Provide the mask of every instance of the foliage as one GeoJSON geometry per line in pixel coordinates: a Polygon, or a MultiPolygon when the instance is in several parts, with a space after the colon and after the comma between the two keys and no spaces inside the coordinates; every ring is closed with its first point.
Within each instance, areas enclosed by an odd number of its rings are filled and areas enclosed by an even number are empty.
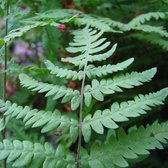
{"type": "MultiPolygon", "coordinates": [[[[0,44],[0,56],[4,56],[4,44],[10,45],[9,55],[12,57],[16,40],[24,41],[31,46],[35,46],[36,56],[38,55],[38,43],[41,42],[44,49],[43,55],[37,57],[33,65],[23,66],[22,59],[18,65],[14,58],[9,58],[7,73],[7,94],[8,100],[0,99],[0,111],[5,117],[5,124],[2,114],[0,118],[0,130],[3,131],[6,127],[6,137],[0,141],[0,161],[6,160],[8,167],[44,167],[91,168],[139,167],[153,167],[149,160],[156,156],[156,165],[160,165],[159,156],[149,155],[151,150],[167,148],[168,132],[168,125],[166,118],[162,117],[164,110],[158,107],[164,103],[168,94],[166,79],[157,80],[158,76],[165,76],[166,70],[160,69],[167,66],[165,53],[168,49],[167,42],[168,34],[167,29],[167,11],[165,7],[166,1],[159,2],[154,0],[148,0],[146,8],[143,1],[138,2],[107,0],[82,1],[78,0],[72,1],[54,1],[48,2],[44,0],[24,1],[13,1],[12,3],[9,18],[9,32],[6,37],[3,24],[1,33],[0,44]],[[153,78],[154,82],[147,85],[153,78]],[[159,109],[162,113],[156,114],[159,109]],[[156,10],[159,5],[161,10],[156,10]],[[16,82],[19,78],[20,85],[16,82]],[[154,11],[149,10],[150,6],[154,11]]],[[[0,7],[0,15],[5,18],[5,0],[0,7]]],[[[0,93],[4,87],[3,78],[4,70],[0,74],[0,93]]],[[[0,64],[4,67],[4,60],[0,57],[0,64]]],[[[18,57],[17,53],[14,57],[18,57]]],[[[164,151],[160,152],[164,155],[164,151]]]]}

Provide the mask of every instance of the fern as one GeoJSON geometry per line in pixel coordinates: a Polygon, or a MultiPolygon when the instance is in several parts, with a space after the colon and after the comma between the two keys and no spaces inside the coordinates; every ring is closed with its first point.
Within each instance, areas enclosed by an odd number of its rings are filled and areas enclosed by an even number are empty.
{"type": "Polygon", "coordinates": [[[18,140],[13,140],[15,141],[11,142],[10,141],[6,139],[2,141],[4,143],[0,142],[0,160],[7,159],[7,163],[12,162],[13,162],[12,166],[15,167],[20,167],[24,166],[28,164],[33,160],[38,158],[39,159],[41,160],[43,168],[58,166],[65,167],[69,166],[74,167],[74,159],[73,155],[69,154],[66,154],[65,151],[64,147],[61,145],[58,146],[56,150],[48,143],[46,143],[43,145],[39,143],[33,143],[29,141],[24,141],[22,142],[18,140]]]}
{"type": "MultiPolygon", "coordinates": [[[[77,120],[67,117],[69,116],[61,115],[61,113],[57,110],[53,111],[55,112],[47,111],[40,111],[36,109],[32,109],[28,106],[22,107],[23,106],[19,106],[15,103],[12,104],[10,101],[3,102],[5,101],[0,100],[0,110],[5,110],[5,115],[8,116],[18,119],[22,119],[26,126],[31,126],[32,128],[41,127],[43,127],[42,128],[41,132],[44,133],[54,130],[60,130],[65,133],[68,132],[72,135],[69,136],[75,137],[77,136],[78,128],[78,124],[77,120]]],[[[75,138],[74,138],[75,140],[77,139],[75,138]]]]}
{"type": "Polygon", "coordinates": [[[98,110],[94,113],[93,118],[90,114],[84,118],[83,123],[83,127],[82,129],[85,140],[86,141],[88,142],[91,136],[91,127],[96,133],[103,134],[104,130],[103,126],[107,128],[111,128],[114,129],[118,128],[118,124],[117,126],[116,122],[121,122],[128,121],[128,117],[137,117],[141,115],[142,114],[146,114],[146,110],[151,110],[150,106],[151,107],[155,107],[154,106],[162,104],[163,100],[164,101],[168,94],[168,88],[165,88],[155,93],[151,93],[148,95],[139,95],[134,98],[134,100],[129,101],[125,102],[121,102],[120,104],[116,102],[112,104],[111,109],[106,109],[102,111],[100,110],[98,110]]]}
{"type": "Polygon", "coordinates": [[[79,105],[79,98],[80,96],[79,91],[75,90],[75,91],[70,88],[65,87],[67,86],[62,86],[50,84],[45,83],[41,82],[39,82],[24,74],[20,74],[19,78],[22,85],[23,86],[33,90],[34,91],[38,91],[40,93],[47,92],[46,97],[50,96],[54,96],[53,99],[55,100],[60,98],[63,97],[62,102],[63,103],[65,103],[71,100],[72,102],[72,106],[70,107],[75,110],[79,105]],[[76,103],[73,103],[74,102],[76,103]]]}
{"type": "Polygon", "coordinates": [[[162,38],[155,34],[149,35],[151,34],[134,34],[129,36],[131,36],[131,38],[135,38],[139,40],[143,40],[148,42],[152,44],[152,45],[159,46],[163,49],[163,50],[168,51],[168,44],[166,39],[162,38]]]}
{"type": "Polygon", "coordinates": [[[97,80],[96,79],[92,80],[92,84],[90,85],[86,85],[85,88],[85,103],[88,107],[89,106],[92,98],[93,96],[96,100],[101,101],[105,100],[104,99],[104,95],[112,94],[116,92],[121,92],[123,91],[122,88],[133,88],[134,86],[138,86],[142,85],[143,82],[147,82],[151,80],[156,72],[156,68],[152,68],[152,69],[145,71],[141,73],[135,72],[129,73],[131,74],[127,73],[124,76],[123,74],[115,76],[114,77],[113,79],[102,79],[100,82],[97,80]]]}
{"type": "Polygon", "coordinates": [[[129,22],[128,23],[124,23],[107,18],[95,16],[88,15],[76,10],[69,10],[63,9],[65,10],[56,9],[58,10],[50,10],[44,13],[41,13],[37,14],[37,16],[23,20],[22,23],[27,24],[26,26],[18,28],[14,30],[13,30],[4,38],[5,42],[9,41],[17,37],[21,36],[28,31],[34,28],[44,26],[50,25],[53,26],[57,26],[61,23],[69,23],[73,22],[77,25],[80,26],[82,25],[94,28],[96,28],[102,32],[110,32],[117,33],[126,32],[132,30],[139,30],[145,32],[154,32],[159,34],[164,37],[168,37],[168,32],[162,27],[146,25],[143,24],[147,21],[149,21],[152,19],[158,20],[159,19],[165,19],[166,17],[166,12],[151,12],[144,14],[142,14],[134,18],[129,22]]]}
{"type": "Polygon", "coordinates": [[[103,31],[101,31],[97,32],[96,30],[85,27],[84,29],[75,31],[73,33],[74,37],[75,35],[74,41],[69,44],[71,46],[67,48],[67,51],[72,53],[76,53],[80,52],[81,53],[79,56],[73,57],[62,58],[62,61],[65,62],[69,62],[75,65],[75,66],[79,66],[83,67],[86,63],[87,62],[91,63],[89,62],[100,61],[105,60],[113,54],[116,48],[116,44],[106,52],[105,52],[102,54],[96,54],[106,49],[109,45],[110,47],[110,42],[105,42],[106,38],[103,38],[99,39],[103,33],[103,31]]]}
{"type": "Polygon", "coordinates": [[[166,30],[165,31],[163,27],[158,27],[146,25],[141,25],[137,27],[134,29],[139,30],[143,30],[143,31],[148,33],[152,32],[155,33],[160,34],[160,36],[168,38],[166,37],[168,37],[168,32],[166,30]]]}
{"type": "Polygon", "coordinates": [[[152,19],[156,19],[157,20],[166,18],[165,17],[165,13],[163,12],[148,12],[150,13],[142,14],[140,15],[131,20],[128,24],[133,27],[134,26],[138,26],[145,23],[146,21],[150,21],[152,19]]]}
{"type": "Polygon", "coordinates": [[[149,154],[149,150],[152,150],[156,148],[161,149],[163,149],[162,143],[163,144],[167,143],[168,137],[168,125],[167,121],[166,123],[158,124],[156,121],[155,123],[150,126],[149,124],[146,129],[142,126],[139,128],[128,133],[128,135],[121,129],[118,134],[118,138],[115,137],[111,138],[111,140],[105,144],[94,144],[91,150],[90,156],[87,159],[91,168],[97,168],[95,167],[103,168],[124,167],[128,167],[128,161],[126,160],[134,159],[138,158],[138,155],[145,155],[149,154]]]}
{"type": "Polygon", "coordinates": [[[51,21],[47,21],[49,22],[35,22],[29,25],[25,26],[24,27],[15,29],[10,32],[9,33],[4,39],[5,42],[11,41],[13,39],[21,36],[25,33],[29,31],[34,28],[39,27],[45,26],[47,25],[54,26],[58,26],[59,24],[55,22],[51,21]]]}
{"type": "MultiPolygon", "coordinates": [[[[92,78],[101,77],[105,75],[114,73],[115,72],[121,71],[128,67],[133,61],[135,59],[131,58],[127,60],[122,62],[115,65],[112,65],[110,64],[96,67],[93,65],[92,64],[88,65],[86,73],[87,77],[91,79],[92,78]]],[[[81,80],[83,79],[83,71],[76,71],[63,68],[60,68],[49,61],[46,61],[46,65],[48,69],[49,69],[51,74],[53,74],[57,77],[65,78],[67,79],[78,80],[76,79],[81,80]]]]}
{"type": "Polygon", "coordinates": [[[116,27],[122,28],[123,27],[124,27],[124,24],[121,23],[116,21],[105,18],[93,16],[92,17],[85,14],[85,15],[82,16],[84,17],[80,17],[76,19],[75,23],[78,25],[85,25],[93,27],[103,31],[106,32],[122,33],[122,29],[121,30],[117,30],[116,27]],[[107,21],[108,19],[108,23],[107,21]]]}
{"type": "MultiPolygon", "coordinates": [[[[46,93],[46,97],[52,98],[55,100],[62,98],[61,103],[67,103],[71,102],[71,108],[79,113],[79,121],[77,121],[75,112],[70,116],[61,112],[57,109],[52,112],[43,110],[32,109],[28,106],[23,107],[9,101],[0,100],[0,110],[9,118],[21,119],[25,126],[33,128],[41,128],[42,133],[62,132],[57,140],[59,145],[56,149],[47,143],[43,145],[39,143],[34,143],[27,141],[22,142],[17,140],[12,141],[4,140],[0,145],[0,160],[7,159],[8,163],[12,162],[14,167],[22,167],[36,160],[41,161],[41,167],[68,167],[66,168],[80,167],[84,168],[87,167],[94,168],[124,167],[128,166],[127,159],[135,159],[140,155],[149,154],[149,150],[162,147],[161,143],[165,143],[168,136],[168,123],[162,124],[155,123],[145,129],[141,127],[130,132],[126,135],[124,131],[119,131],[115,129],[119,127],[118,122],[124,122],[144,114],[153,107],[157,106],[162,104],[168,94],[168,88],[163,89],[158,92],[135,96],[134,100],[118,103],[119,102],[112,103],[111,109],[102,109],[94,111],[92,107],[98,101],[104,101],[104,96],[119,92],[123,92],[123,89],[130,89],[134,87],[150,81],[154,76],[156,72],[156,67],[142,72],[118,73],[116,72],[124,70],[133,62],[133,58],[127,60],[118,64],[98,65],[97,64],[113,55],[116,49],[116,44],[112,46],[106,38],[102,38],[104,31],[90,27],[87,23],[86,27],[72,31],[73,36],[73,40],[69,45],[67,51],[73,54],[73,57],[62,58],[62,61],[71,63],[75,70],[61,68],[54,65],[51,61],[46,61],[46,65],[52,74],[60,78],[65,78],[75,80],[82,80],[81,88],[73,89],[67,87],[63,85],[58,85],[40,82],[25,74],[20,74],[19,77],[21,85],[31,90],[41,93],[46,93]],[[91,140],[91,129],[100,134],[104,134],[104,126],[108,129],[115,130],[118,136],[112,137],[105,143],[101,143],[101,148],[98,144],[93,145],[91,140]],[[63,149],[62,145],[70,147],[72,143],[76,144],[78,138],[78,148],[76,153],[69,152],[67,148],[63,149]],[[82,134],[86,143],[90,141],[91,149],[84,143],[85,148],[81,149],[82,134]],[[107,77],[106,75],[115,73],[112,77],[107,77]],[[64,142],[70,141],[68,145],[64,142]],[[97,101],[92,101],[93,97],[97,101]]],[[[37,16],[44,19],[49,16],[37,16]]],[[[92,137],[95,141],[98,138],[92,137]]],[[[66,19],[75,19],[66,17],[66,19]]]]}

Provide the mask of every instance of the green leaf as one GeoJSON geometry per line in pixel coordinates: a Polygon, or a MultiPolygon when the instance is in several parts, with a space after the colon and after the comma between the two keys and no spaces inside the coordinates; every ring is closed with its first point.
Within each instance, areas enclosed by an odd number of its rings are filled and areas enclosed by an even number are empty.
{"type": "Polygon", "coordinates": [[[0,38],[0,47],[4,45],[5,43],[4,39],[0,38]]]}
{"type": "MultiPolygon", "coordinates": [[[[90,137],[91,128],[97,133],[102,134],[104,130],[103,126],[107,128],[115,129],[119,127],[118,126],[117,122],[123,122],[128,121],[130,117],[137,117],[141,115],[146,114],[146,111],[151,110],[151,107],[154,107],[158,105],[161,105],[168,95],[168,88],[165,88],[161,90],[160,91],[144,95],[141,94],[137,96],[135,96],[134,100],[130,100],[126,102],[121,102],[120,104],[116,102],[113,103],[111,107],[111,109],[107,109],[100,111],[102,110],[98,110],[97,109],[92,118],[90,114],[85,117],[83,121],[83,126],[85,129],[85,124],[87,129],[82,131],[84,137],[87,136],[88,139],[90,137]],[[88,134],[89,131],[89,137],[87,135],[84,134],[88,134]]],[[[141,152],[145,152],[147,151],[143,151],[141,152]]]]}
{"type": "Polygon", "coordinates": [[[120,130],[118,134],[118,138],[114,137],[111,138],[108,142],[100,144],[97,143],[92,146],[91,150],[90,157],[87,159],[90,166],[94,168],[99,166],[103,168],[116,167],[128,167],[128,162],[130,159],[134,159],[140,155],[144,155],[149,154],[149,150],[154,150],[152,149],[158,148],[158,143],[160,147],[161,143],[164,143],[160,139],[167,139],[168,141],[168,122],[162,123],[163,124],[159,124],[156,122],[151,125],[148,125],[146,128],[142,127],[135,129],[128,133],[128,135],[122,130],[120,130]],[[154,132],[154,136],[151,136],[151,132],[154,132]],[[160,138],[157,137],[159,136],[160,138]]]}
{"type": "Polygon", "coordinates": [[[55,112],[40,110],[40,111],[36,109],[31,109],[30,107],[26,106],[25,107],[19,106],[15,103],[12,104],[10,101],[3,102],[5,101],[1,100],[0,101],[0,110],[3,110],[6,117],[8,120],[8,117],[12,118],[21,119],[23,119],[22,120],[26,126],[34,128],[38,127],[42,128],[41,132],[43,133],[55,130],[55,131],[58,130],[59,131],[61,127],[63,127],[61,130],[65,133],[70,137],[72,133],[72,129],[73,131],[73,137],[74,137],[73,141],[77,141],[76,140],[78,133],[78,121],[70,117],[63,115],[57,110],[53,111],[55,112]]]}
{"type": "MultiPolygon", "coordinates": [[[[70,88],[65,87],[67,86],[62,86],[56,85],[40,82],[37,81],[30,77],[25,74],[20,74],[19,76],[20,82],[23,87],[27,87],[27,88],[32,90],[33,91],[38,91],[40,93],[47,92],[45,96],[47,97],[52,96],[53,96],[54,101],[55,100],[60,98],[63,97],[62,102],[63,103],[69,101],[75,97],[76,100],[79,95],[79,91],[77,90],[73,90],[70,88]]],[[[75,106],[76,109],[79,102],[75,102],[77,103],[72,106],[76,105],[75,106]]]]}
{"type": "Polygon", "coordinates": [[[12,166],[15,167],[22,167],[27,165],[28,163],[33,162],[35,157],[38,157],[39,160],[40,158],[43,164],[43,167],[53,164],[53,160],[54,161],[54,165],[60,163],[62,163],[63,167],[65,167],[72,163],[74,159],[69,162],[66,157],[68,157],[66,155],[71,155],[72,158],[74,158],[72,154],[66,152],[66,154],[65,153],[65,148],[61,145],[58,146],[56,150],[48,143],[46,143],[43,145],[39,143],[33,143],[29,141],[24,141],[22,142],[18,140],[15,140],[12,142],[6,139],[4,139],[3,142],[0,142],[0,160],[7,159],[7,161],[8,163],[13,162],[12,166]],[[48,162],[50,159],[50,163],[48,162]]]}
{"type": "Polygon", "coordinates": [[[91,93],[93,97],[97,100],[102,101],[104,100],[104,95],[112,94],[116,92],[121,92],[123,91],[122,88],[126,88],[128,89],[133,88],[133,87],[142,85],[143,82],[148,82],[153,78],[156,73],[156,68],[152,68],[152,69],[147,70],[140,73],[136,72],[128,73],[114,76],[113,79],[103,79],[100,81],[94,79],[92,82],[92,85],[86,85],[84,90],[85,90],[85,95],[87,95],[86,93],[91,93]]]}
{"type": "Polygon", "coordinates": [[[84,101],[87,107],[89,107],[91,103],[92,97],[91,93],[85,93],[84,91],[84,101]]]}
{"type": "Polygon", "coordinates": [[[80,95],[76,96],[74,96],[71,101],[71,106],[72,110],[75,110],[79,107],[80,103],[80,95]]]}
{"type": "Polygon", "coordinates": [[[67,48],[67,51],[72,53],[76,53],[80,52],[81,53],[80,55],[76,57],[72,57],[62,58],[62,61],[65,62],[69,62],[77,66],[83,67],[86,63],[86,62],[90,62],[106,60],[108,58],[115,52],[117,45],[118,44],[113,45],[108,51],[102,54],[97,54],[110,46],[110,42],[109,41],[105,42],[106,39],[105,38],[101,39],[99,39],[104,32],[102,31],[97,31],[94,29],[90,28],[87,26],[81,30],[77,30],[73,32],[74,36],[74,41],[69,44],[71,46],[67,48]]]}
{"type": "Polygon", "coordinates": [[[99,160],[93,160],[89,161],[89,166],[92,168],[104,168],[104,166],[102,164],[99,160]]]}

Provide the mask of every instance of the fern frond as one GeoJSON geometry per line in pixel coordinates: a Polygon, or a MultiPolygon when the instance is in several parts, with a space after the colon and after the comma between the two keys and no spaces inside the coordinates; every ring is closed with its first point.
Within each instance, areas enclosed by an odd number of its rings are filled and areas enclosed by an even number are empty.
{"type": "Polygon", "coordinates": [[[110,32],[119,33],[123,32],[120,30],[120,31],[115,28],[117,27],[121,27],[124,25],[120,22],[114,21],[109,19],[108,22],[105,20],[109,18],[104,18],[95,16],[91,16],[84,14],[83,13],[82,17],[77,18],[75,22],[78,25],[85,25],[90,26],[94,28],[98,29],[104,32],[110,32]]]}
{"type": "Polygon", "coordinates": [[[156,68],[152,68],[152,69],[147,70],[140,73],[136,72],[128,73],[114,76],[113,79],[103,79],[100,81],[99,81],[95,79],[92,80],[92,84],[90,85],[86,85],[85,88],[84,92],[85,98],[85,103],[88,107],[89,106],[92,98],[93,96],[96,100],[101,101],[105,100],[104,99],[104,95],[112,94],[116,92],[120,92],[124,91],[120,88],[133,88],[134,86],[138,86],[142,85],[143,82],[148,82],[152,79],[156,72],[156,68]]]}
{"type": "MultiPolygon", "coordinates": [[[[86,73],[87,77],[91,79],[92,78],[101,77],[108,74],[115,72],[121,71],[128,67],[133,61],[135,59],[131,58],[127,60],[122,62],[115,65],[111,65],[111,64],[95,67],[94,65],[88,65],[87,68],[86,73]]],[[[57,75],[55,76],[58,77],[69,79],[76,80],[76,79],[81,80],[83,79],[83,71],[76,71],[63,68],[60,68],[49,61],[46,61],[46,65],[49,70],[50,70],[51,74],[57,75]]]]}
{"type": "Polygon", "coordinates": [[[77,71],[64,68],[61,68],[55,65],[51,62],[50,61],[46,61],[45,63],[47,67],[47,69],[49,69],[51,74],[57,75],[55,76],[57,77],[69,79],[76,80],[76,79],[81,80],[82,80],[83,76],[83,71],[78,71],[77,73],[77,71]]]}
{"type": "Polygon", "coordinates": [[[91,127],[96,133],[103,134],[104,130],[103,126],[109,128],[115,129],[119,127],[118,126],[116,122],[121,122],[128,121],[130,117],[137,117],[143,114],[146,114],[146,111],[152,109],[149,107],[154,107],[163,103],[168,94],[168,87],[157,92],[144,95],[141,94],[137,96],[132,100],[125,102],[121,102],[120,104],[116,102],[112,104],[111,109],[106,109],[102,111],[98,110],[94,113],[93,118],[90,114],[84,118],[82,132],[83,130],[83,135],[85,139],[85,141],[89,141],[91,134],[91,127]]]}
{"type": "Polygon", "coordinates": [[[35,21],[40,20],[44,20],[53,19],[55,21],[59,21],[63,19],[69,19],[78,13],[79,14],[83,12],[75,10],[70,9],[66,10],[68,9],[52,9],[54,10],[49,10],[45,12],[41,13],[38,13],[37,16],[34,17],[29,19],[23,20],[26,21],[33,20],[35,21]]]}
{"type": "Polygon", "coordinates": [[[61,25],[57,23],[52,21],[45,21],[47,22],[41,21],[37,21],[39,22],[35,22],[29,25],[24,26],[20,28],[15,29],[9,32],[9,33],[6,37],[5,35],[4,41],[7,42],[11,40],[17,38],[15,37],[19,37],[21,36],[25,33],[34,28],[39,27],[45,26],[48,25],[53,26],[57,26],[61,25]]]}
{"type": "Polygon", "coordinates": [[[7,159],[7,163],[13,162],[12,166],[15,167],[22,167],[30,163],[34,160],[38,159],[41,161],[42,165],[43,168],[53,167],[55,166],[57,167],[61,165],[61,167],[65,168],[68,167],[75,167],[75,160],[74,156],[66,151],[65,150],[63,146],[64,145],[59,145],[56,150],[48,143],[46,143],[43,145],[39,143],[33,143],[29,141],[23,141],[15,140],[12,142],[6,139],[4,139],[3,142],[0,142],[0,160],[7,159]]]}
{"type": "Polygon", "coordinates": [[[131,20],[128,24],[128,26],[129,26],[133,27],[138,26],[146,22],[146,21],[150,21],[152,19],[156,19],[157,20],[166,18],[165,17],[165,13],[163,12],[148,12],[150,13],[142,14],[140,15],[131,20]]]}
{"type": "Polygon", "coordinates": [[[150,35],[152,34],[133,34],[128,37],[130,37],[135,38],[139,40],[143,40],[148,42],[152,44],[160,47],[164,50],[168,51],[168,44],[166,39],[162,38],[159,36],[155,34],[150,35]]]}
{"type": "Polygon", "coordinates": [[[128,160],[138,158],[139,155],[148,155],[150,150],[157,149],[155,148],[162,149],[163,149],[162,143],[163,144],[167,143],[168,137],[168,122],[160,124],[159,125],[156,121],[155,123],[151,125],[147,125],[146,129],[142,126],[137,129],[130,132],[127,135],[124,130],[121,129],[118,134],[118,138],[114,137],[112,137],[110,141],[104,144],[94,144],[91,149],[90,157],[86,159],[89,163],[90,168],[109,168],[124,167],[128,167],[128,160]]]}
{"type": "Polygon", "coordinates": [[[87,62],[100,61],[105,60],[113,54],[115,50],[117,45],[115,44],[112,48],[105,52],[103,52],[106,48],[110,46],[110,42],[109,41],[105,42],[106,38],[100,38],[103,33],[103,31],[99,31],[99,33],[97,30],[90,28],[86,27],[81,30],[78,30],[73,32],[74,37],[74,41],[69,44],[71,46],[67,48],[67,51],[71,53],[78,53],[79,51],[80,55],[79,56],[73,57],[62,58],[62,61],[65,62],[69,62],[77,66],[83,67],[86,63],[87,62]],[[100,52],[102,52],[104,53],[100,54],[96,54],[100,52]]]}
{"type": "Polygon", "coordinates": [[[136,30],[138,30],[149,33],[153,32],[154,33],[160,34],[160,36],[164,37],[168,37],[168,32],[166,30],[165,31],[163,27],[157,27],[159,26],[155,27],[157,26],[143,25],[141,25],[133,28],[136,30]]]}
{"type": "Polygon", "coordinates": [[[80,101],[80,95],[79,91],[75,90],[75,91],[70,88],[65,87],[67,86],[62,86],[56,85],[40,82],[37,81],[30,77],[25,74],[20,74],[19,76],[20,82],[23,87],[27,87],[27,88],[32,90],[33,91],[39,91],[37,92],[42,93],[47,92],[46,97],[51,96],[53,96],[54,101],[55,100],[61,98],[62,98],[62,103],[65,103],[71,100],[71,106],[73,110],[77,109],[79,107],[80,101]]]}
{"type": "Polygon", "coordinates": [[[90,79],[92,78],[101,77],[108,74],[113,74],[111,73],[121,71],[123,70],[129,66],[134,60],[134,58],[131,58],[127,60],[122,62],[115,65],[112,65],[110,64],[96,67],[93,65],[88,66],[88,68],[86,72],[86,74],[90,79]]]}
{"type": "Polygon", "coordinates": [[[45,111],[41,110],[40,111],[36,109],[32,109],[28,106],[23,107],[18,105],[15,103],[12,104],[10,101],[3,102],[5,101],[1,100],[0,101],[0,110],[3,111],[4,111],[4,115],[7,116],[18,119],[22,119],[22,120],[25,124],[27,126],[34,128],[38,127],[42,128],[41,131],[43,133],[50,132],[48,131],[58,130],[64,132],[62,133],[66,133],[68,132],[70,137],[75,141],[78,135],[78,121],[73,118],[71,118],[66,115],[61,115],[61,113],[57,110],[56,110],[53,112],[49,111],[45,111]]]}

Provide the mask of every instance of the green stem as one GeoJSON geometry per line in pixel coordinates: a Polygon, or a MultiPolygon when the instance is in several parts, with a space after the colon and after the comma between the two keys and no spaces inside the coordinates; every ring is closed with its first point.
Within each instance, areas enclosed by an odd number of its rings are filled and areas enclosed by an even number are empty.
{"type": "MultiPolygon", "coordinates": [[[[7,75],[7,62],[8,52],[8,48],[7,43],[5,43],[4,48],[5,48],[4,57],[4,77],[3,92],[3,99],[6,100],[6,91],[7,75]]],[[[8,23],[9,7],[9,3],[10,5],[9,1],[11,0],[7,0],[6,3],[6,20],[5,31],[5,35],[9,34],[8,33],[8,23]]],[[[6,137],[6,132],[5,125],[6,119],[4,114],[3,117],[3,127],[4,125],[3,134],[3,139],[7,138],[6,137]]],[[[4,163],[3,167],[6,168],[6,160],[4,160],[4,163]]]]}
{"type": "Polygon", "coordinates": [[[80,105],[79,120],[79,136],[78,141],[77,152],[76,163],[76,167],[79,168],[80,166],[80,152],[82,140],[82,119],[83,105],[84,89],[86,76],[87,64],[87,62],[86,62],[83,73],[83,77],[81,89],[80,101],[80,105]]]}

